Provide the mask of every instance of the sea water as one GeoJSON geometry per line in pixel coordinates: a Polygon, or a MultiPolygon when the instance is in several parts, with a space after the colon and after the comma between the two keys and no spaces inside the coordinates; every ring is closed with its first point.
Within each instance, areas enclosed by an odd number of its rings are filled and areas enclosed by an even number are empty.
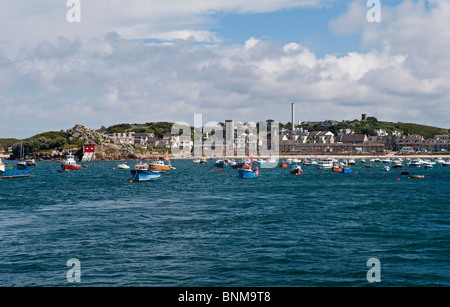
{"type": "Polygon", "coordinates": [[[77,172],[59,172],[60,164],[56,162],[41,162],[33,168],[31,178],[0,180],[0,286],[72,286],[68,273],[72,268],[69,259],[78,259],[78,285],[84,286],[219,287],[223,286],[280,287],[324,286],[371,286],[368,277],[368,259],[379,259],[380,286],[450,286],[450,169],[436,165],[433,170],[410,169],[410,174],[424,174],[424,179],[410,179],[398,170],[385,171],[381,162],[371,168],[355,165],[351,174],[345,174],[303,165],[303,175],[290,175],[290,168],[261,169],[258,179],[240,179],[237,171],[229,167],[220,172],[212,163],[200,165],[188,160],[176,160],[171,163],[176,169],[163,174],[159,180],[148,182],[130,182],[130,171],[116,168],[119,162],[92,162],[77,172]]]}

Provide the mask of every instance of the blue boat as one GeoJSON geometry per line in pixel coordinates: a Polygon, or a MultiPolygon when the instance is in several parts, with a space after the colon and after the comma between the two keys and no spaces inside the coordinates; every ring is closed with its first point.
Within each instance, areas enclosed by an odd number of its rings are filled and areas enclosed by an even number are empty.
{"type": "Polygon", "coordinates": [[[258,176],[259,175],[259,171],[258,168],[254,169],[250,169],[252,168],[248,165],[244,165],[238,172],[239,172],[239,176],[242,178],[254,178],[258,176]]]}
{"type": "Polygon", "coordinates": [[[0,179],[7,178],[14,178],[29,177],[31,176],[31,172],[29,168],[28,168],[26,164],[17,164],[17,166],[10,166],[4,165],[0,158],[0,179]]]}
{"type": "Polygon", "coordinates": [[[349,168],[342,168],[342,173],[352,173],[352,170],[349,168]]]}
{"type": "Polygon", "coordinates": [[[138,163],[133,170],[130,171],[133,176],[133,180],[131,181],[149,181],[158,179],[161,177],[161,173],[158,171],[153,171],[149,169],[149,165],[148,164],[138,163]]]}

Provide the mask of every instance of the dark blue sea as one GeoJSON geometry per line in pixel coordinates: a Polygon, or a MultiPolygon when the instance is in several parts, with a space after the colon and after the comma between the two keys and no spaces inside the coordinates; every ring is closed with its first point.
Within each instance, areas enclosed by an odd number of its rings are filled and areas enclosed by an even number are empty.
{"type": "Polygon", "coordinates": [[[409,179],[398,170],[384,171],[382,162],[370,169],[356,164],[350,175],[304,166],[302,176],[290,175],[290,168],[262,169],[257,179],[240,179],[237,171],[228,167],[222,172],[213,167],[212,159],[208,165],[193,164],[192,160],[176,160],[171,163],[176,169],[162,175],[161,179],[151,182],[130,182],[130,171],[117,169],[118,162],[92,162],[80,171],[60,173],[58,162],[40,162],[34,167],[31,178],[0,180],[0,286],[77,286],[224,287],[384,286],[388,287],[427,286],[450,286],[450,169],[436,165],[433,170],[418,169],[410,170],[411,174],[425,174],[425,179],[409,179]],[[380,282],[370,283],[366,275],[371,268],[366,263],[371,257],[379,260],[380,282]],[[72,268],[66,264],[72,258],[79,259],[79,283],[69,283],[67,273],[72,268]]]}

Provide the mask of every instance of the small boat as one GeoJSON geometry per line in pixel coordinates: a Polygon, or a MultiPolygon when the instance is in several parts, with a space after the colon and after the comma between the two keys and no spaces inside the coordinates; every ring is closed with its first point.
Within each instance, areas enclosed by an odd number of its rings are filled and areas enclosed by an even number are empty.
{"type": "Polygon", "coordinates": [[[352,173],[352,170],[349,168],[346,167],[342,168],[342,173],[352,173]]]}
{"type": "Polygon", "coordinates": [[[348,165],[355,165],[356,161],[355,163],[355,159],[349,159],[348,161],[348,165]]]}
{"type": "Polygon", "coordinates": [[[156,161],[152,161],[149,165],[149,167],[151,170],[160,171],[167,171],[171,169],[171,165],[169,164],[165,164],[163,160],[154,160],[156,161]]]}
{"type": "Polygon", "coordinates": [[[120,169],[130,169],[130,165],[129,167],[126,163],[123,163],[116,166],[120,169]]]}
{"type": "Polygon", "coordinates": [[[433,164],[431,163],[424,163],[424,168],[427,169],[433,169],[433,164]]]}
{"type": "Polygon", "coordinates": [[[200,157],[198,157],[192,161],[194,162],[192,163],[200,163],[201,161],[200,157]]]}
{"type": "Polygon", "coordinates": [[[61,169],[64,171],[80,170],[82,167],[81,165],[77,165],[74,155],[72,153],[68,153],[70,154],[66,155],[66,159],[64,163],[61,165],[61,169]]]}
{"type": "Polygon", "coordinates": [[[410,161],[408,165],[411,167],[420,167],[422,163],[422,160],[418,159],[414,159],[410,161]]]}
{"type": "Polygon", "coordinates": [[[222,168],[227,166],[228,165],[226,161],[222,160],[217,160],[214,165],[216,167],[222,168]]]}
{"type": "Polygon", "coordinates": [[[29,159],[25,161],[26,165],[29,166],[37,166],[37,162],[36,164],[35,159],[29,159]]]}
{"type": "Polygon", "coordinates": [[[445,160],[445,161],[441,163],[441,166],[448,167],[446,166],[450,166],[450,160],[445,160]]]}
{"type": "Polygon", "coordinates": [[[412,179],[410,178],[422,179],[426,176],[422,175],[410,175],[411,176],[408,178],[412,179]]]}
{"type": "Polygon", "coordinates": [[[337,172],[342,172],[342,167],[338,166],[340,167],[336,166],[333,166],[332,169],[332,171],[337,172]]]}
{"type": "Polygon", "coordinates": [[[260,158],[257,162],[257,165],[261,166],[261,165],[266,163],[266,160],[265,160],[261,158],[261,160],[260,158]]]}
{"type": "Polygon", "coordinates": [[[132,182],[133,181],[149,181],[159,179],[161,176],[161,172],[157,171],[154,171],[150,169],[148,164],[146,163],[139,163],[135,165],[134,169],[130,171],[133,176],[132,182]]]}
{"type": "Polygon", "coordinates": [[[26,165],[17,164],[17,166],[8,166],[3,163],[1,159],[0,160],[0,179],[12,178],[31,177],[30,170],[26,165]]]}
{"type": "Polygon", "coordinates": [[[244,164],[240,170],[239,168],[239,177],[244,178],[254,178],[258,176],[259,174],[259,170],[257,166],[255,169],[252,169],[250,165],[246,164],[245,165],[244,164]]]}
{"type": "Polygon", "coordinates": [[[371,168],[372,167],[372,163],[368,163],[370,164],[365,164],[364,167],[367,168],[371,168]]]}
{"type": "Polygon", "coordinates": [[[287,168],[287,163],[286,162],[282,162],[280,165],[281,168],[287,168]]]}
{"type": "Polygon", "coordinates": [[[208,164],[207,159],[208,158],[201,158],[199,164],[208,164]]]}
{"type": "Polygon", "coordinates": [[[392,167],[395,168],[402,168],[403,166],[402,162],[400,161],[393,161],[392,167]]]}
{"type": "Polygon", "coordinates": [[[331,169],[333,166],[333,160],[329,158],[327,159],[322,159],[316,164],[316,168],[319,169],[331,169]]]}
{"type": "Polygon", "coordinates": [[[392,160],[388,158],[384,159],[381,161],[384,163],[392,163],[392,160]]]}
{"type": "Polygon", "coordinates": [[[390,167],[389,166],[385,166],[384,169],[386,171],[390,171],[390,167]]]}
{"type": "Polygon", "coordinates": [[[295,175],[299,175],[303,173],[302,172],[301,166],[297,165],[295,166],[294,166],[290,173],[295,175]]]}

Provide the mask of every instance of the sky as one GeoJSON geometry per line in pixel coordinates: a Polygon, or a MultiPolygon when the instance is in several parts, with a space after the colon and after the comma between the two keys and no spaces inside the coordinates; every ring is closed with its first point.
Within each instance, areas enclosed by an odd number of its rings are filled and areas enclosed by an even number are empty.
{"type": "Polygon", "coordinates": [[[296,104],[296,121],[345,120],[359,119],[364,112],[383,121],[419,123],[449,129],[450,123],[450,0],[380,0],[379,22],[369,22],[367,14],[374,9],[366,0],[345,1],[331,0],[170,0],[99,0],[93,1],[39,0],[1,0],[0,6],[0,138],[26,138],[47,131],[66,130],[80,123],[94,129],[121,123],[141,123],[162,121],[194,123],[194,114],[202,114],[203,122],[223,122],[227,119],[256,122],[271,119],[285,123],[291,120],[290,103],[296,104]]]}

